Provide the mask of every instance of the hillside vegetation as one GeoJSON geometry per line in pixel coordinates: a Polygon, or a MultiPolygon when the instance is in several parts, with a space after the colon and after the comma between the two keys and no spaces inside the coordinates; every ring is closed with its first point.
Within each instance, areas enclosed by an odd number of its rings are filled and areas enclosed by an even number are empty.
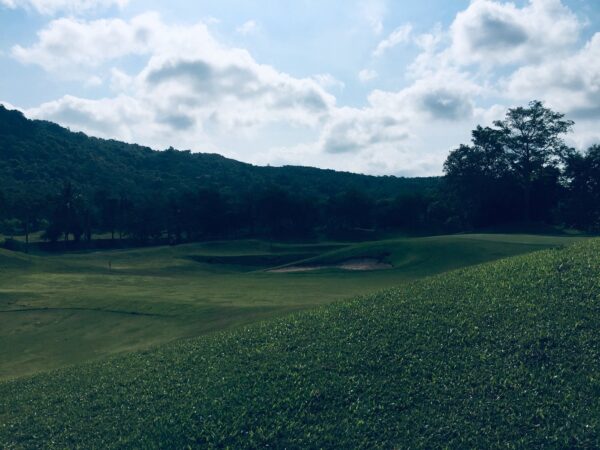
{"type": "Polygon", "coordinates": [[[85,193],[104,190],[117,194],[126,192],[132,195],[181,190],[211,187],[226,191],[247,190],[251,187],[275,183],[282,187],[298,191],[328,194],[339,192],[349,187],[377,195],[389,196],[405,190],[412,191],[435,185],[435,179],[411,179],[392,177],[378,177],[305,167],[260,167],[226,158],[220,155],[176,150],[156,151],[143,146],[116,141],[89,137],[83,133],[76,133],[51,122],[27,119],[19,112],[6,109],[0,104],[0,190],[8,194],[20,192],[31,196],[42,193],[58,193],[65,182],[69,182],[85,193]]]}
{"type": "Polygon", "coordinates": [[[0,446],[7,448],[223,447],[240,448],[272,447],[391,448],[595,448],[600,446],[600,334],[600,240],[588,240],[563,249],[545,250],[414,281],[395,289],[240,328],[121,357],[0,384],[0,446]]]}
{"type": "Polygon", "coordinates": [[[527,229],[570,228],[592,232],[600,230],[600,183],[600,146],[593,146],[583,153],[569,147],[565,139],[575,124],[561,113],[553,111],[537,100],[524,107],[509,108],[503,121],[495,121],[493,127],[475,127],[470,144],[452,150],[445,161],[443,177],[413,178],[362,175],[307,167],[259,167],[215,155],[168,149],[161,152],[137,145],[89,137],[49,122],[27,119],[19,112],[0,107],[0,234],[10,237],[23,235],[25,244],[11,238],[4,244],[5,248],[27,250],[32,236],[40,237],[50,243],[36,243],[35,248],[56,251],[141,246],[242,238],[370,240],[399,234],[426,235],[515,227],[522,232],[527,229]]]}
{"type": "MultiPolygon", "coordinates": [[[[72,247],[93,247],[99,244],[90,242],[104,233],[104,247],[190,242],[217,238],[262,237],[312,237],[322,234],[344,236],[371,231],[376,227],[381,231],[401,228],[414,230],[427,222],[424,217],[430,197],[439,184],[439,177],[426,178],[380,177],[306,167],[261,167],[232,160],[216,154],[194,153],[172,149],[158,151],[142,146],[91,137],[70,131],[51,122],[27,119],[19,111],[9,111],[0,105],[0,234],[27,236],[39,230],[51,242],[66,240],[77,241],[72,247]]],[[[53,246],[63,250],[70,246],[53,246]]]]}

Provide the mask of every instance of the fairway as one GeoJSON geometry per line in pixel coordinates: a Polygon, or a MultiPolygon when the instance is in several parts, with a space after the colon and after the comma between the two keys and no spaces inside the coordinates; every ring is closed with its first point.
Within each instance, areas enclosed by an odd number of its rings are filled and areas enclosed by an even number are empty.
{"type": "Polygon", "coordinates": [[[0,383],[0,446],[11,448],[224,448],[464,448],[597,448],[600,444],[600,405],[598,398],[600,371],[598,324],[600,298],[598,240],[588,240],[563,249],[538,252],[408,282],[396,288],[272,320],[62,370],[0,383]]]}
{"type": "Polygon", "coordinates": [[[6,379],[102,358],[112,354],[141,349],[183,338],[189,338],[400,285],[407,281],[478,263],[547,248],[569,244],[579,238],[551,236],[481,234],[397,239],[351,244],[335,242],[311,244],[290,244],[254,240],[219,242],[127,250],[55,255],[28,255],[1,250],[0,256],[0,379],[6,379]],[[298,273],[271,273],[267,269],[292,265],[334,264],[357,258],[373,258],[392,265],[391,269],[361,272],[332,269],[298,273]]]}

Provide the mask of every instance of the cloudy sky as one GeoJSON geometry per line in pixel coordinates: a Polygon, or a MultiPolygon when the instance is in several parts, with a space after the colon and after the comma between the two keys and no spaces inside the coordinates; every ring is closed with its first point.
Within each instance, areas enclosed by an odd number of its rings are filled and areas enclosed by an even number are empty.
{"type": "Polygon", "coordinates": [[[569,141],[579,149],[600,141],[600,3],[596,0],[527,0],[510,2],[486,0],[421,0],[417,2],[386,0],[203,0],[195,2],[183,0],[0,0],[0,103],[23,111],[28,117],[48,119],[92,135],[145,144],[157,149],[172,147],[222,154],[246,162],[275,165],[298,164],[375,174],[414,175],[439,174],[448,151],[468,139],[474,125],[503,117],[506,108],[540,98],[578,123],[569,141]]]}

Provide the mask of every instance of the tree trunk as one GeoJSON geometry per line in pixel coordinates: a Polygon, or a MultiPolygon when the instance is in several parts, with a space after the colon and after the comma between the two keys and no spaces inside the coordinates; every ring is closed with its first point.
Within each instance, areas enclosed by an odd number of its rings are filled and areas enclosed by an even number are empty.
{"type": "Polygon", "coordinates": [[[529,145],[527,145],[526,150],[526,158],[524,166],[525,171],[524,182],[524,221],[528,224],[531,220],[531,202],[532,180],[532,168],[531,155],[529,145]]]}
{"type": "Polygon", "coordinates": [[[532,190],[531,185],[531,181],[528,180],[525,185],[524,188],[524,221],[528,224],[531,220],[531,192],[532,190]]]}
{"type": "Polygon", "coordinates": [[[29,229],[28,222],[27,220],[24,226],[25,236],[25,241],[26,245],[25,250],[28,254],[29,248],[29,229]]]}

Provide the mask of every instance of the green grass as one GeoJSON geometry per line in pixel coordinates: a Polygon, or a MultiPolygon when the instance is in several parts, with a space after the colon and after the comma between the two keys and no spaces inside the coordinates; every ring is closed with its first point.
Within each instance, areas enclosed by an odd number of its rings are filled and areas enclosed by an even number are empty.
{"type": "Polygon", "coordinates": [[[188,338],[235,327],[399,285],[410,280],[477,263],[573,242],[573,238],[518,235],[466,235],[391,240],[353,244],[334,243],[304,244],[271,243],[259,241],[216,242],[168,247],[58,255],[29,255],[0,251],[0,379],[7,379],[87,361],[98,360],[117,353],[143,349],[184,338],[188,338]],[[382,255],[395,265],[394,269],[361,273],[326,270],[313,273],[268,273],[263,269],[297,260],[328,261],[336,262],[358,256],[382,255]]]}
{"type": "Polygon", "coordinates": [[[0,384],[0,446],[7,448],[168,448],[205,447],[254,448],[269,446],[279,448],[596,448],[600,446],[600,240],[587,240],[561,250],[548,250],[459,270],[411,282],[394,289],[231,330],[166,345],[157,348],[0,384]]]}

